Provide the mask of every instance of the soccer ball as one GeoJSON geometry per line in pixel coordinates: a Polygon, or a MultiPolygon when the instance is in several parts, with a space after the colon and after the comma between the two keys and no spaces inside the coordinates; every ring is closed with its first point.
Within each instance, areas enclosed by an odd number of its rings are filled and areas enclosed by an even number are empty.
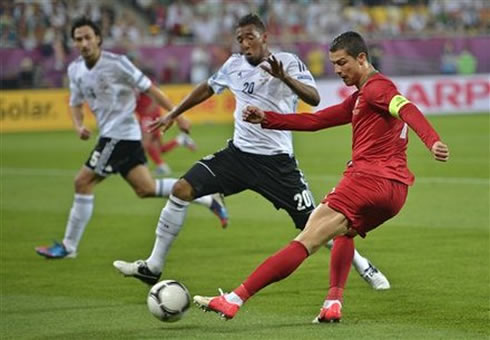
{"type": "Polygon", "coordinates": [[[174,322],[181,319],[189,308],[191,303],[191,298],[188,289],[180,282],[173,280],[165,280],[159,282],[152,287],[148,293],[147,302],[148,307],[151,313],[158,319],[165,322],[174,322]]]}

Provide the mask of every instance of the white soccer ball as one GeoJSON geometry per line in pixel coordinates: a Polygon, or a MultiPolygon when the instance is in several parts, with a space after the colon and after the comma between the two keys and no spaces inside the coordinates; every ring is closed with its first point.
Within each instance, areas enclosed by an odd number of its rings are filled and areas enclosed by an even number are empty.
{"type": "Polygon", "coordinates": [[[191,298],[188,289],[180,282],[173,280],[165,280],[157,283],[149,291],[147,299],[147,304],[150,311],[155,317],[164,322],[174,322],[181,319],[189,308],[191,304],[191,298]]]}

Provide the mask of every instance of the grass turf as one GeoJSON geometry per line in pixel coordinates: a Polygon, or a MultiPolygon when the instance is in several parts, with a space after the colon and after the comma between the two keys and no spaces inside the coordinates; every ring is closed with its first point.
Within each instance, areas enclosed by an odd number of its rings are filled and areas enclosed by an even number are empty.
{"type": "MultiPolygon", "coordinates": [[[[243,308],[235,319],[226,323],[193,307],[182,321],[167,325],[153,318],[147,310],[145,301],[148,288],[136,280],[123,278],[112,267],[112,260],[145,258],[151,250],[156,220],[164,203],[162,199],[139,200],[125,182],[115,175],[97,187],[95,211],[79,248],[79,257],[73,260],[47,261],[35,254],[34,247],[62,237],[73,194],[72,178],[93,147],[94,139],[88,143],[80,142],[72,132],[0,134],[1,149],[0,272],[1,303],[0,332],[2,339],[44,339],[56,337],[62,339],[155,339],[159,338],[240,339],[316,339],[322,337],[354,339],[486,339],[490,336],[489,321],[489,115],[462,115],[430,118],[451,149],[451,161],[447,164],[436,163],[414,134],[410,135],[409,164],[417,179],[404,208],[398,216],[370,234],[366,240],[357,239],[356,247],[389,277],[393,288],[385,292],[374,292],[352,270],[345,294],[344,319],[337,325],[310,325],[311,321],[319,310],[328,286],[328,251],[321,251],[309,259],[289,278],[262,291],[243,308]]],[[[164,277],[179,280],[188,286],[192,294],[215,295],[218,287],[228,290],[233,289],[265,258],[287,243],[296,233],[290,220],[284,212],[274,210],[271,204],[253,192],[246,192],[226,198],[231,217],[229,229],[222,231],[215,217],[202,207],[194,206],[190,209],[185,226],[169,255],[164,277]]],[[[335,185],[350,155],[350,128],[344,127],[314,133],[295,133],[296,155],[318,201],[335,185]]],[[[195,160],[222,147],[233,132],[230,125],[208,126],[194,126],[193,134],[200,148],[194,154],[182,148],[165,156],[178,176],[189,168],[195,160]]]]}

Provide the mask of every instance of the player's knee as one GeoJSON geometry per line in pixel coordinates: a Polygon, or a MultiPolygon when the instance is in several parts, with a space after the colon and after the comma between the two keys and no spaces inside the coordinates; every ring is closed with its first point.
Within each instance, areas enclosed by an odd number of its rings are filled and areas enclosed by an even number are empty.
{"type": "Polygon", "coordinates": [[[91,189],[91,183],[90,179],[89,179],[84,176],[79,175],[75,178],[74,182],[74,186],[75,192],[80,194],[89,193],[91,189]]]}
{"type": "Polygon", "coordinates": [[[194,191],[192,187],[189,182],[188,183],[185,179],[181,178],[175,184],[172,189],[172,195],[182,200],[187,201],[192,201],[194,198],[194,191]]]}

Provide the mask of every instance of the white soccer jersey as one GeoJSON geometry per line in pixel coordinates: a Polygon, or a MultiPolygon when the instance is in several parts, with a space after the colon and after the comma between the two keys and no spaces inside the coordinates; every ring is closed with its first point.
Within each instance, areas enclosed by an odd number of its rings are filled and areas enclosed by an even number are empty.
{"type": "MultiPolygon", "coordinates": [[[[296,112],[298,97],[285,83],[269,74],[258,65],[254,66],[248,63],[244,56],[234,53],[208,81],[215,93],[221,93],[226,87],[234,94],[236,105],[234,113],[234,132],[233,141],[236,146],[243,151],[256,154],[269,155],[285,153],[293,155],[292,136],[291,131],[284,131],[263,129],[259,124],[250,124],[242,120],[242,109],[248,105],[254,105],[266,111],[273,111],[281,113],[289,113],[296,112]]],[[[315,81],[308,69],[296,55],[289,53],[282,52],[274,54],[278,61],[282,61],[284,69],[291,77],[316,88],[315,81]]],[[[270,66],[265,60],[261,65],[270,66]]]]}
{"type": "Polygon", "coordinates": [[[87,68],[82,57],[77,58],[68,68],[68,75],[70,83],[70,106],[77,106],[86,101],[95,116],[101,137],[114,138],[124,140],[141,140],[141,132],[139,124],[134,114],[136,103],[136,90],[145,91],[151,87],[151,81],[123,55],[102,51],[99,60],[91,69],[87,68]]]}

